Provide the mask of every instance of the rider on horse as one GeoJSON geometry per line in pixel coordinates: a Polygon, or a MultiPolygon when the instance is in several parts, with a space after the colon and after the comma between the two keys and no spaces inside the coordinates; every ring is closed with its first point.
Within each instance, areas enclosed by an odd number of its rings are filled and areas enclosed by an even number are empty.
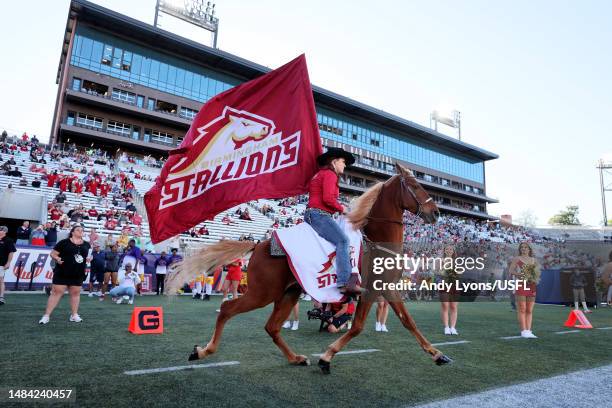
{"type": "Polygon", "coordinates": [[[336,246],[336,264],[337,286],[343,294],[357,294],[365,291],[358,284],[358,274],[351,274],[352,269],[349,251],[349,239],[331,216],[336,213],[346,214],[347,210],[343,205],[338,202],[339,192],[339,175],[343,173],[346,166],[352,165],[355,161],[354,155],[340,148],[331,147],[316,159],[320,169],[311,180],[309,188],[309,198],[308,207],[303,218],[320,236],[336,246]]]}

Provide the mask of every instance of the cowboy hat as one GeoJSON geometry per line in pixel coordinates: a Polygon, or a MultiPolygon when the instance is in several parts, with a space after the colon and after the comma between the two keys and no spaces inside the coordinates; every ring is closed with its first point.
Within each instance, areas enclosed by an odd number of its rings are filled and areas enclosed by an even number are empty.
{"type": "Polygon", "coordinates": [[[325,165],[332,159],[340,158],[344,158],[347,166],[351,166],[355,161],[355,157],[349,152],[341,148],[335,147],[329,147],[326,152],[317,157],[317,163],[321,166],[325,165]]]}

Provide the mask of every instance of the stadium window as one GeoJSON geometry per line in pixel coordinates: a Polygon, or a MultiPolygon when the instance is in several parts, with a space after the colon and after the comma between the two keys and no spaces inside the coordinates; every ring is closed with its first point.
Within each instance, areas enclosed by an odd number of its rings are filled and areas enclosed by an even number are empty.
{"type": "Polygon", "coordinates": [[[358,135],[355,133],[352,134],[352,139],[356,141],[357,139],[358,141],[358,135]]]}
{"type": "MultiPolygon", "coordinates": [[[[179,88],[184,88],[185,71],[182,69],[177,69],[176,82],[176,86],[179,88]]],[[[220,91],[216,93],[220,93],[221,90],[218,90],[220,91]]]]}
{"type": "Polygon", "coordinates": [[[141,108],[142,108],[144,104],[144,96],[140,95],[137,96],[136,105],[141,108]]]}
{"type": "Polygon", "coordinates": [[[97,95],[102,95],[106,96],[106,95],[108,91],[108,86],[96,83],[91,81],[85,80],[82,82],[82,86],[81,90],[90,94],[97,95]]]}
{"type": "Polygon", "coordinates": [[[169,67],[168,64],[162,63],[160,64],[159,75],[159,80],[162,82],[167,83],[168,81],[168,71],[169,67]]]}
{"type": "Polygon", "coordinates": [[[378,140],[370,139],[370,144],[374,146],[378,147],[380,146],[380,142],[378,140]]]}
{"type": "Polygon", "coordinates": [[[370,166],[374,166],[374,160],[370,158],[366,157],[361,157],[360,162],[363,164],[370,166]]]}
{"type": "Polygon", "coordinates": [[[194,119],[198,111],[184,107],[181,107],[180,110],[180,116],[184,118],[190,119],[190,120],[194,119]]]}
{"type": "Polygon", "coordinates": [[[132,139],[137,140],[141,139],[140,138],[140,127],[136,126],[135,125],[132,129],[132,139]]]}
{"type": "Polygon", "coordinates": [[[79,78],[73,78],[72,85],[72,89],[78,91],[82,90],[81,89],[81,79],[79,78]]]}
{"type": "Polygon", "coordinates": [[[151,136],[151,129],[145,129],[144,132],[144,136],[143,140],[146,142],[150,142],[151,136]]]}
{"type": "Polygon", "coordinates": [[[93,40],[93,42],[91,60],[96,62],[101,61],[103,53],[104,48],[104,44],[102,42],[93,40]]]}
{"type": "Polygon", "coordinates": [[[76,123],[80,125],[102,129],[102,118],[96,117],[92,115],[82,114],[84,113],[79,113],[76,119],[76,123]]]}
{"type": "Polygon", "coordinates": [[[110,66],[112,63],[113,47],[109,45],[105,45],[101,62],[102,64],[110,66]]]}
{"type": "Polygon", "coordinates": [[[155,110],[155,103],[156,103],[155,99],[149,98],[147,101],[147,109],[152,111],[155,110]]]}
{"type": "Polygon", "coordinates": [[[123,135],[129,135],[131,131],[131,126],[127,124],[120,122],[109,120],[107,124],[107,131],[111,132],[112,133],[117,133],[123,135]]]}
{"type": "Polygon", "coordinates": [[[118,101],[125,102],[131,104],[135,104],[136,99],[136,95],[133,93],[122,90],[117,89],[113,89],[112,91],[111,98],[118,101]]]}
{"type": "MultiPolygon", "coordinates": [[[[194,74],[193,73],[189,71],[185,71],[185,75],[184,86],[185,89],[192,89],[192,84],[194,76],[194,74]]],[[[226,86],[224,83],[224,91],[226,87],[226,86]]]]}
{"type": "Polygon", "coordinates": [[[75,123],[75,112],[68,111],[67,114],[66,123],[71,126],[73,126],[75,123]]]}
{"type": "Polygon", "coordinates": [[[164,101],[158,100],[155,109],[157,111],[174,114],[176,114],[178,108],[177,105],[169,103],[164,101]]]}
{"type": "Polygon", "coordinates": [[[151,141],[155,143],[159,143],[168,145],[172,145],[173,143],[173,137],[170,133],[156,131],[152,131],[151,134],[151,141]]]}
{"type": "Polygon", "coordinates": [[[132,57],[132,53],[127,51],[124,51],[122,60],[121,69],[129,72],[131,69],[132,57]]]}
{"type": "Polygon", "coordinates": [[[114,68],[121,69],[122,51],[122,50],[118,48],[114,48],[113,52],[112,67],[114,68]]]}

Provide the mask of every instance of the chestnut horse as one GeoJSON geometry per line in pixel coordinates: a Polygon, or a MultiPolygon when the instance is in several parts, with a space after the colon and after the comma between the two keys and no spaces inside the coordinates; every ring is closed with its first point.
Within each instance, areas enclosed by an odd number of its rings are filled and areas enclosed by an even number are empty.
{"type": "MultiPolygon", "coordinates": [[[[175,293],[178,288],[198,274],[229,263],[236,258],[252,253],[248,267],[249,286],[245,295],[222,303],[212,338],[205,347],[195,346],[188,360],[202,359],[216,352],[219,345],[224,326],[229,319],[238,314],[247,312],[274,303],[273,311],[265,326],[266,331],[292,365],[310,365],[307,356],[296,354],[280,336],[281,326],[298,300],[302,291],[289,267],[286,257],[271,257],[270,252],[270,239],[259,243],[235,241],[223,241],[203,249],[188,258],[170,275],[166,285],[169,289],[168,293],[175,293]]],[[[429,223],[435,223],[440,214],[434,202],[420,185],[410,170],[395,164],[397,173],[385,182],[376,184],[357,199],[348,217],[355,228],[360,228],[370,241],[401,244],[403,240],[403,211],[408,210],[429,223]]],[[[330,361],[349,341],[363,330],[364,324],[374,300],[362,295],[358,304],[351,329],[329,346],[319,361],[319,366],[326,375],[330,372],[330,361]]],[[[453,361],[433,346],[421,333],[399,297],[385,295],[393,310],[405,327],[413,334],[424,351],[431,355],[436,364],[441,365],[453,361]]]]}

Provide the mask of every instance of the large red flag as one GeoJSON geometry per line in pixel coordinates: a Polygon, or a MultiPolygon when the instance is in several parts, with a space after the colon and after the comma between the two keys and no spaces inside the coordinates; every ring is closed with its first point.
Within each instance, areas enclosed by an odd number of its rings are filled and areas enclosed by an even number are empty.
{"type": "Polygon", "coordinates": [[[233,206],[258,198],[282,198],[307,192],[309,181],[317,170],[316,158],[322,151],[313,97],[306,64],[305,56],[301,55],[284,66],[218,95],[205,104],[195,118],[180,147],[171,153],[152,189],[144,195],[152,241],[156,243],[176,235],[233,206]]]}

